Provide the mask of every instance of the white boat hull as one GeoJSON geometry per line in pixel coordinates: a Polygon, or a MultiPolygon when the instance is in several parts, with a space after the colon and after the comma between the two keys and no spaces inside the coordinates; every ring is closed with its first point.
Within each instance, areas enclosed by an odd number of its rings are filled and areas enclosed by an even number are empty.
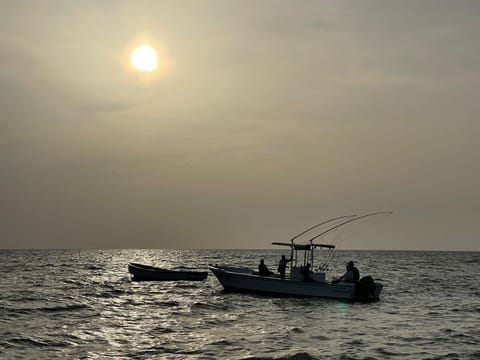
{"type": "MultiPolygon", "coordinates": [[[[257,275],[252,272],[238,272],[234,270],[230,271],[228,267],[210,266],[210,269],[217,278],[225,290],[255,292],[289,296],[316,297],[341,299],[350,300],[357,300],[355,285],[354,283],[345,283],[341,282],[337,283],[321,282],[308,282],[288,278],[282,279],[275,277],[257,275]]],[[[376,283],[375,294],[372,294],[372,300],[379,299],[381,290],[383,285],[376,283]]]]}

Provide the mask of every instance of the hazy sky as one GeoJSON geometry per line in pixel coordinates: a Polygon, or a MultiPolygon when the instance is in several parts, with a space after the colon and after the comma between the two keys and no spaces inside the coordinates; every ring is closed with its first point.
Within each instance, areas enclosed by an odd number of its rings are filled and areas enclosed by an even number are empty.
{"type": "Polygon", "coordinates": [[[164,247],[169,248],[269,248],[272,241],[284,241],[309,226],[327,218],[346,214],[393,210],[394,215],[375,219],[344,231],[343,249],[397,249],[480,250],[479,230],[480,206],[480,1],[474,1],[132,1],[36,1],[1,0],[0,9],[0,248],[164,247]],[[131,51],[147,42],[158,51],[159,69],[149,74],[141,73],[128,64],[131,51]]]}

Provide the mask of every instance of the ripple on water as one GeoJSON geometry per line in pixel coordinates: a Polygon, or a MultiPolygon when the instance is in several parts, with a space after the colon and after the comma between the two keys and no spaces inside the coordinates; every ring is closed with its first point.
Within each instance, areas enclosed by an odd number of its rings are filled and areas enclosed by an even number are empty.
{"type": "Polygon", "coordinates": [[[70,344],[66,342],[62,342],[47,340],[41,339],[43,340],[33,338],[31,337],[26,337],[22,338],[16,338],[10,339],[6,342],[11,346],[28,347],[66,347],[70,345],[70,344]]]}
{"type": "Polygon", "coordinates": [[[152,332],[156,333],[165,334],[175,333],[176,331],[176,330],[172,328],[159,326],[152,329],[152,332]]]}
{"type": "Polygon", "coordinates": [[[190,282],[177,282],[179,283],[175,283],[174,286],[175,288],[184,289],[195,289],[199,288],[199,285],[197,284],[193,284],[190,282]]]}
{"type": "Polygon", "coordinates": [[[111,298],[118,297],[120,296],[129,293],[124,290],[118,289],[110,289],[110,290],[92,294],[91,293],[87,293],[84,295],[88,296],[92,296],[100,298],[111,298]]]}
{"type": "Polygon", "coordinates": [[[292,328],[288,331],[290,332],[293,333],[302,334],[306,332],[303,329],[296,327],[292,328]]]}
{"type": "Polygon", "coordinates": [[[95,310],[92,306],[84,304],[71,304],[67,305],[61,305],[49,307],[43,307],[21,308],[23,307],[15,308],[3,308],[8,312],[20,314],[45,313],[49,313],[72,312],[78,312],[84,310],[95,310]]]}
{"type": "Polygon", "coordinates": [[[209,343],[209,345],[222,346],[230,346],[234,345],[234,343],[228,340],[224,339],[219,339],[221,340],[214,341],[209,343]]]}
{"type": "Polygon", "coordinates": [[[255,357],[257,356],[243,358],[243,360],[318,360],[319,358],[311,356],[311,355],[305,352],[300,352],[295,354],[287,355],[282,355],[275,357],[255,357]]]}
{"type": "Polygon", "coordinates": [[[228,309],[228,306],[224,304],[207,303],[201,302],[196,302],[192,304],[191,308],[194,309],[198,309],[217,310],[221,310],[223,311],[228,309]]]}
{"type": "Polygon", "coordinates": [[[172,300],[167,300],[169,301],[154,301],[153,304],[157,306],[170,308],[171,307],[176,307],[180,306],[180,302],[172,300]]]}

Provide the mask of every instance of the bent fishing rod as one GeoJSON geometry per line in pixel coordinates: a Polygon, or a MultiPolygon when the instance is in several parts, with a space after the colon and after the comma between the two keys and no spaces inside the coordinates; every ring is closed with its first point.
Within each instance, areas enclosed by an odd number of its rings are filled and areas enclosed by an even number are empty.
{"type": "MultiPolygon", "coordinates": [[[[389,211],[385,212],[377,212],[364,215],[349,219],[333,227],[328,229],[312,238],[308,241],[313,245],[313,240],[327,233],[336,229],[353,221],[360,220],[360,219],[372,216],[381,215],[389,215],[393,213],[392,211],[389,211]]],[[[334,252],[329,252],[324,258],[323,262],[321,263],[321,267],[329,266],[328,265],[334,255],[334,252]]],[[[338,244],[335,244],[335,248],[336,246],[338,244]]]]}
{"type": "Polygon", "coordinates": [[[377,212],[351,218],[336,225],[324,231],[308,240],[312,245],[313,240],[334,230],[342,226],[354,221],[364,218],[372,216],[379,215],[391,214],[394,212],[390,211],[386,211],[388,212],[377,212]]]}
{"type": "Polygon", "coordinates": [[[320,226],[336,220],[347,218],[353,218],[358,216],[355,214],[353,215],[349,215],[332,218],[315,225],[310,227],[307,229],[298,234],[289,240],[293,243],[293,241],[302,235],[320,226]]]}

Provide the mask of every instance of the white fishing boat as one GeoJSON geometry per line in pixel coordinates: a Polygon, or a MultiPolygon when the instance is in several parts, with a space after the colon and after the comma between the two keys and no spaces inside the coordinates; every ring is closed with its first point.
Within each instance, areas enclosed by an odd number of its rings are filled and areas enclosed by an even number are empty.
{"type": "Polygon", "coordinates": [[[253,292],[275,295],[330,298],[360,301],[373,301],[379,299],[383,286],[380,282],[375,282],[371,276],[366,276],[355,282],[344,282],[329,276],[329,265],[335,246],[330,244],[316,244],[314,240],[349,223],[371,216],[386,214],[391,214],[391,212],[382,212],[358,216],[354,215],[343,216],[327,220],[309,228],[292,238],[289,243],[275,242],[271,243],[275,245],[286,246],[290,248],[290,273],[283,278],[276,274],[262,275],[250,268],[224,265],[210,265],[209,269],[217,278],[226,291],[253,292]],[[306,244],[295,243],[296,239],[310,231],[332,222],[337,223],[308,240],[306,244]],[[315,256],[316,252],[321,252],[321,257],[315,256]],[[320,259],[315,264],[315,258],[320,259]],[[299,257],[299,252],[304,255],[299,257]]]}

